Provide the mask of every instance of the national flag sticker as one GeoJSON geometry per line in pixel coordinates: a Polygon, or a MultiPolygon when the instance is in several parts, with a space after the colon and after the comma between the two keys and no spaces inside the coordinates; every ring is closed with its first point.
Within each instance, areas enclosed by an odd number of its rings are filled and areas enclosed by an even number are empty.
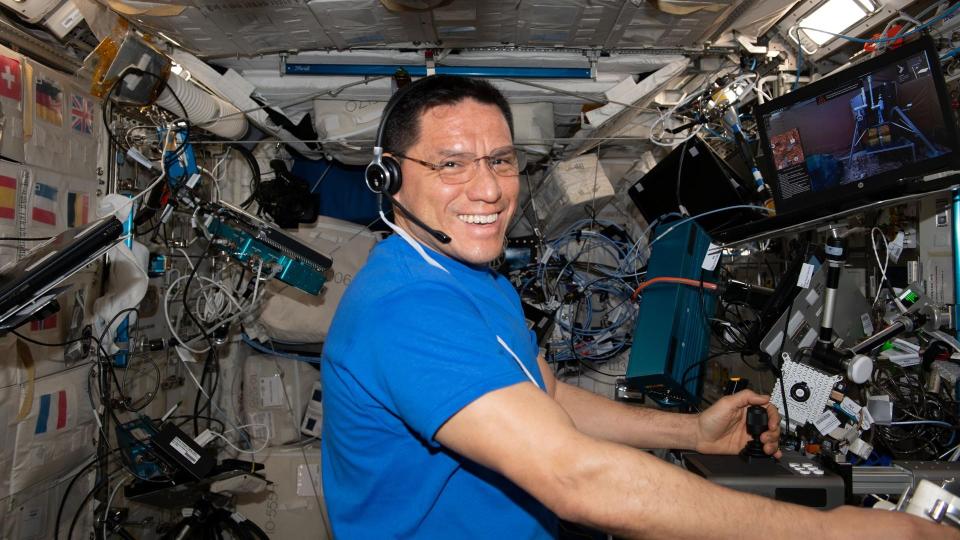
{"type": "Polygon", "coordinates": [[[94,110],[94,103],[92,99],[85,98],[84,96],[74,94],[71,97],[71,106],[70,110],[71,128],[76,132],[87,135],[91,135],[93,130],[94,110]]]}
{"type": "Polygon", "coordinates": [[[68,192],[67,203],[67,226],[71,228],[87,224],[89,221],[89,195],[85,193],[68,192]]]}
{"type": "Polygon", "coordinates": [[[35,428],[36,435],[63,430],[67,427],[68,415],[68,407],[67,394],[65,390],[60,390],[54,393],[40,395],[38,411],[35,428]]]}
{"type": "Polygon", "coordinates": [[[11,220],[15,218],[16,189],[17,181],[11,177],[0,175],[0,220],[4,219],[11,220]]]}
{"type": "Polygon", "coordinates": [[[38,76],[36,80],[35,90],[36,112],[37,117],[51,124],[58,126],[63,126],[63,92],[58,83],[38,76]]]}
{"type": "Polygon", "coordinates": [[[41,320],[32,320],[30,324],[30,331],[38,331],[56,329],[58,326],[58,322],[57,313],[54,313],[49,316],[41,320]]]}
{"type": "Polygon", "coordinates": [[[0,54],[0,97],[8,98],[17,101],[21,101],[22,95],[22,87],[21,66],[20,62],[16,59],[0,54]]]}
{"type": "Polygon", "coordinates": [[[56,226],[57,222],[57,214],[56,210],[57,206],[58,189],[47,184],[36,182],[34,189],[33,204],[31,216],[34,221],[52,226],[56,226]]]}

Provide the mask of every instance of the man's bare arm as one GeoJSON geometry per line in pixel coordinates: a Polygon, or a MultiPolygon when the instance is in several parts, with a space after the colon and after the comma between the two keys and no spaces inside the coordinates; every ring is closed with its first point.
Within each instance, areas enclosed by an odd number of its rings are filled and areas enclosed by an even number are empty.
{"type": "Polygon", "coordinates": [[[672,448],[695,449],[697,421],[696,415],[667,412],[654,409],[630,405],[614,401],[569,384],[557,381],[555,399],[570,417],[578,430],[593,437],[638,448],[672,448]]]}
{"type": "Polygon", "coordinates": [[[641,451],[592,437],[578,430],[569,415],[549,396],[527,383],[520,383],[482,396],[452,417],[434,436],[441,444],[461,455],[503,474],[561,517],[629,538],[740,538],[851,538],[872,534],[887,538],[960,538],[948,535],[947,528],[928,524],[916,518],[879,511],[849,509],[826,513],[724,489],[641,451]]]}
{"type": "Polygon", "coordinates": [[[548,393],[570,417],[578,430],[593,437],[637,448],[671,448],[697,450],[709,453],[736,453],[743,448],[749,438],[744,428],[736,427],[732,423],[741,423],[747,406],[753,404],[766,406],[769,414],[769,429],[760,437],[768,454],[778,455],[779,415],[767,398],[751,393],[729,397],[699,415],[673,413],[621,403],[556,380],[543,358],[539,361],[548,393]]]}

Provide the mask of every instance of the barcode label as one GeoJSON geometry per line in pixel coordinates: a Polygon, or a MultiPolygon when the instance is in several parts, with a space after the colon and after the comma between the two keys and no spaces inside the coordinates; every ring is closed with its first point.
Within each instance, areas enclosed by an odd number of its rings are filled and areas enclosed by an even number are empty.
{"type": "Polygon", "coordinates": [[[170,443],[170,445],[192,464],[195,464],[199,461],[201,456],[197,453],[178,437],[173,437],[170,443]]]}
{"type": "Polygon", "coordinates": [[[829,411],[825,411],[814,423],[815,426],[820,433],[825,436],[841,425],[841,424],[834,414],[829,411]]]}
{"type": "Polygon", "coordinates": [[[807,263],[803,263],[801,270],[798,277],[797,286],[805,289],[809,287],[814,273],[814,265],[807,263]]]}

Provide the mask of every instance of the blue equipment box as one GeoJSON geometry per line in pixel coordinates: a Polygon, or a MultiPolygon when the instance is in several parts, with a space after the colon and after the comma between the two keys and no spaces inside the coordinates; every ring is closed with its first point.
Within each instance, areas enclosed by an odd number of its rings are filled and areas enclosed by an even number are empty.
{"type": "MultiPolygon", "coordinates": [[[[699,287],[675,283],[661,282],[649,286],[643,291],[635,324],[632,347],[626,374],[627,389],[641,392],[663,406],[696,405],[700,400],[702,360],[707,357],[710,340],[709,319],[716,310],[717,300],[715,292],[699,287]]],[[[712,270],[703,269],[704,260],[712,240],[692,219],[679,225],[653,244],[646,277],[648,281],[656,277],[679,277],[716,284],[719,264],[712,270]]],[[[658,226],[654,238],[671,228],[671,222],[658,226]]]]}
{"type": "Polygon", "coordinates": [[[217,210],[209,215],[206,226],[209,232],[225,241],[227,251],[231,257],[255,269],[262,262],[265,275],[272,275],[281,281],[312,295],[319,295],[326,280],[326,273],[332,266],[332,260],[292,237],[257,218],[224,203],[220,203],[217,210]]]}

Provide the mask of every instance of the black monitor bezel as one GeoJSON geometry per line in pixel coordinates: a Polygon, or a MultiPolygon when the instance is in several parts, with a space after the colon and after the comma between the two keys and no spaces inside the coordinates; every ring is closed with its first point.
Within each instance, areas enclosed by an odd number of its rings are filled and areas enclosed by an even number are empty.
{"type": "Polygon", "coordinates": [[[926,35],[872,59],[865,60],[842,71],[809,84],[785,95],[755,106],[754,111],[762,152],[758,160],[762,172],[773,192],[778,214],[801,215],[812,217],[824,216],[853,207],[876,198],[894,196],[904,193],[909,189],[912,179],[960,164],[960,143],[957,136],[957,128],[939,59],[939,54],[932,40],[926,35]],[[910,166],[908,174],[902,169],[882,173],[860,182],[837,186],[821,192],[797,195],[784,202],[772,157],[765,122],[765,116],[779,110],[816,97],[869,73],[922,52],[927,53],[939,105],[948,131],[950,152],[944,155],[922,161],[910,166]]]}

